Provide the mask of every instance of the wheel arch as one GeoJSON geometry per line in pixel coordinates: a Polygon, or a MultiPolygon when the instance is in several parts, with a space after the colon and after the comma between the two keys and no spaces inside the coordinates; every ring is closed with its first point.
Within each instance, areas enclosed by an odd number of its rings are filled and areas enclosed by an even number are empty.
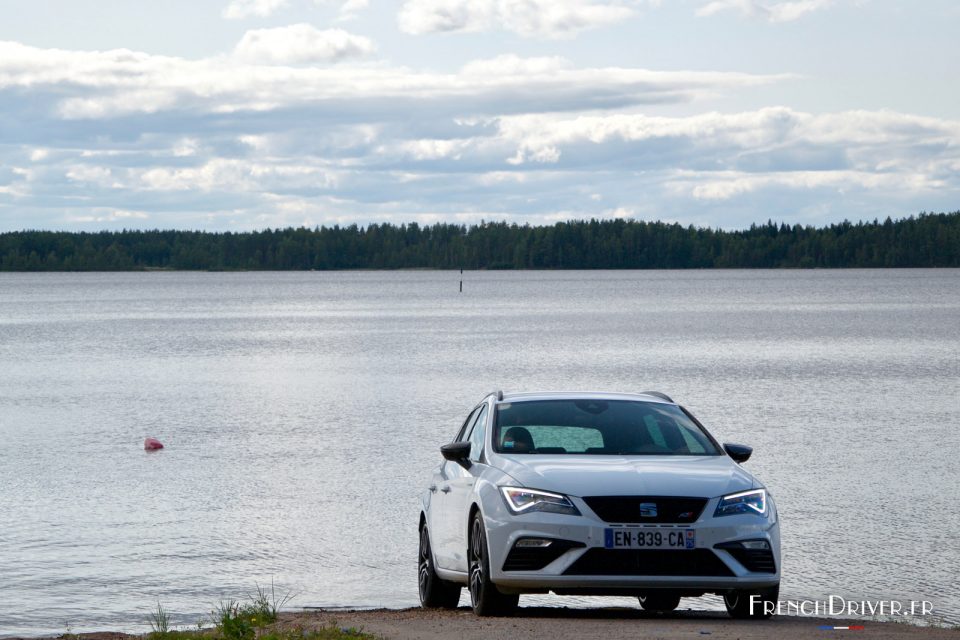
{"type": "Polygon", "coordinates": [[[468,516],[468,520],[472,520],[475,513],[480,512],[482,513],[480,506],[476,501],[472,501],[471,506],[469,510],[468,516]]]}
{"type": "Polygon", "coordinates": [[[471,540],[472,532],[472,524],[474,517],[478,512],[483,519],[483,513],[477,501],[473,501],[468,512],[468,516],[466,524],[467,535],[466,537],[467,549],[469,550],[472,539],[471,540]]]}

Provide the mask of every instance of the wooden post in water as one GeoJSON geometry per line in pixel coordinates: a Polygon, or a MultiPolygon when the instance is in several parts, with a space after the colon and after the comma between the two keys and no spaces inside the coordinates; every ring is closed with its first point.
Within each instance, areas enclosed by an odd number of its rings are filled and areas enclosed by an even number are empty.
{"type": "Polygon", "coordinates": [[[459,287],[459,292],[462,293],[463,287],[463,280],[462,278],[463,270],[461,267],[460,271],[461,277],[459,287]]]}

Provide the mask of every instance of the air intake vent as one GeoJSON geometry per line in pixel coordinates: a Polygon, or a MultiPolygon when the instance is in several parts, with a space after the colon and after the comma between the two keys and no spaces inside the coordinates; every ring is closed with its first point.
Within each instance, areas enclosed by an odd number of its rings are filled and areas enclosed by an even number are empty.
{"type": "Polygon", "coordinates": [[[735,575],[710,549],[680,550],[631,550],[596,548],[591,548],[565,571],[564,575],[643,576],[731,576],[735,575]]]}

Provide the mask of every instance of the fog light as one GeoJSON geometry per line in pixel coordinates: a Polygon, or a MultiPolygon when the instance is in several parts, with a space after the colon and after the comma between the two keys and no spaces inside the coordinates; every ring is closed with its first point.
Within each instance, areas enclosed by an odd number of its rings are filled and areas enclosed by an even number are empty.
{"type": "Polygon", "coordinates": [[[552,544],[552,540],[541,538],[525,538],[518,540],[515,544],[515,548],[543,548],[548,547],[552,544]]]}
{"type": "Polygon", "coordinates": [[[713,546],[718,549],[735,550],[741,549],[754,550],[770,550],[771,548],[767,540],[757,539],[759,540],[751,540],[731,541],[717,544],[713,546]]]}
{"type": "Polygon", "coordinates": [[[747,541],[741,541],[740,543],[743,548],[754,550],[769,550],[769,545],[767,541],[763,540],[749,540],[747,541]]]}

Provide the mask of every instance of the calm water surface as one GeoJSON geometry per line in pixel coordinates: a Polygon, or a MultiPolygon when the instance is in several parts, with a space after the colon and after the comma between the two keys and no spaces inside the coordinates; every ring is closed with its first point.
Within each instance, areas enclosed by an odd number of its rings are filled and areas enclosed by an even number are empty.
{"type": "MultiPolygon", "coordinates": [[[[296,593],[295,605],[411,606],[416,603],[417,497],[440,453],[471,406],[491,389],[664,390],[691,409],[722,440],[752,444],[756,452],[747,466],[772,488],[781,511],[784,550],[782,598],[929,599],[944,621],[960,623],[960,464],[960,271],[956,270],[904,271],[509,272],[467,273],[462,295],[454,272],[31,274],[0,274],[0,636],[102,628],[140,630],[158,600],[173,613],[176,624],[193,624],[221,599],[247,596],[258,582],[296,593]],[[155,455],[141,450],[144,436],[158,436],[168,447],[155,455]]],[[[594,605],[591,600],[524,596],[523,603],[594,605]]],[[[721,606],[715,599],[686,600],[682,606],[721,606]]]]}

